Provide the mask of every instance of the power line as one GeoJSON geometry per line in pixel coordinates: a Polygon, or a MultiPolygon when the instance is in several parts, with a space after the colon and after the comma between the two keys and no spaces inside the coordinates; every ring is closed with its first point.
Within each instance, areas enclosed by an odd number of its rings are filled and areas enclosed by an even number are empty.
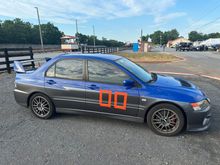
{"type": "MultiPolygon", "coordinates": [[[[215,7],[205,12],[205,14],[204,14],[196,21],[195,21],[188,27],[187,28],[183,34],[186,34],[187,33],[187,29],[188,30],[194,25],[199,22],[211,13],[215,11],[220,5],[220,3],[218,3],[215,7]]],[[[216,0],[216,2],[217,2],[217,1],[216,0]]]]}
{"type": "Polygon", "coordinates": [[[220,17],[219,17],[214,20],[207,23],[202,26],[201,25],[198,29],[197,27],[197,30],[202,28],[217,21],[220,20],[220,17]]]}

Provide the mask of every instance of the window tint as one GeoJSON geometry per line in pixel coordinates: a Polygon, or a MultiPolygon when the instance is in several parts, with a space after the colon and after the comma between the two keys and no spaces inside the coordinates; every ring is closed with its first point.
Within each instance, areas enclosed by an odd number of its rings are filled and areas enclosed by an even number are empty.
{"type": "Polygon", "coordinates": [[[66,79],[82,80],[83,78],[83,60],[77,59],[69,59],[67,60],[63,60],[58,62],[47,71],[46,75],[49,77],[68,78],[66,79]]]}
{"type": "Polygon", "coordinates": [[[106,62],[91,60],[88,61],[88,65],[89,81],[91,81],[105,83],[119,84],[121,85],[123,84],[123,80],[129,79],[129,77],[122,71],[118,68],[118,67],[106,62]]]}

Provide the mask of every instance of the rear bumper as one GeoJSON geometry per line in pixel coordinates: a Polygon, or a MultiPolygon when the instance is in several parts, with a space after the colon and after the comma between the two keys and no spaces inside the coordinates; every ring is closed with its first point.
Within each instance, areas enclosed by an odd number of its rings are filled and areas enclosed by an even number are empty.
{"type": "Polygon", "coordinates": [[[210,106],[205,109],[200,111],[194,111],[193,109],[188,111],[187,111],[186,115],[187,113],[187,131],[204,131],[206,130],[211,126],[212,120],[211,106],[210,106]]]}
{"type": "Polygon", "coordinates": [[[14,89],[14,96],[17,103],[23,106],[27,107],[28,106],[27,102],[29,94],[27,92],[16,89],[14,89]]]}

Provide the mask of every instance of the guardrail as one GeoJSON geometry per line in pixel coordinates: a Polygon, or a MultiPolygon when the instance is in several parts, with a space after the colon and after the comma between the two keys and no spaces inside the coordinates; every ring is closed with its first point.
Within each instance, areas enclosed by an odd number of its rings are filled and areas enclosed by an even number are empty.
{"type": "Polygon", "coordinates": [[[33,52],[32,47],[28,47],[30,48],[8,48],[0,49],[0,71],[3,71],[7,70],[8,74],[9,72],[10,74],[13,67],[12,65],[15,60],[25,62],[24,67],[30,67],[30,65],[33,69],[35,67],[33,55],[33,52]]]}

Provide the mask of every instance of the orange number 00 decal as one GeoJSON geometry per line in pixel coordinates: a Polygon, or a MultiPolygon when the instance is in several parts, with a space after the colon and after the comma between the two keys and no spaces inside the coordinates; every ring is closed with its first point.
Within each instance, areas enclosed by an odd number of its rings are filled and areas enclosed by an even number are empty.
{"type": "MultiPolygon", "coordinates": [[[[127,102],[127,98],[128,94],[125,92],[115,92],[114,95],[114,108],[122,110],[126,110],[127,102]],[[123,96],[123,103],[122,105],[118,105],[118,96],[123,96]]],[[[112,91],[110,90],[100,90],[99,97],[99,105],[103,107],[107,107],[109,108],[111,107],[112,95],[112,91]],[[107,94],[108,96],[108,101],[107,103],[103,103],[103,94],[107,94]]]]}

